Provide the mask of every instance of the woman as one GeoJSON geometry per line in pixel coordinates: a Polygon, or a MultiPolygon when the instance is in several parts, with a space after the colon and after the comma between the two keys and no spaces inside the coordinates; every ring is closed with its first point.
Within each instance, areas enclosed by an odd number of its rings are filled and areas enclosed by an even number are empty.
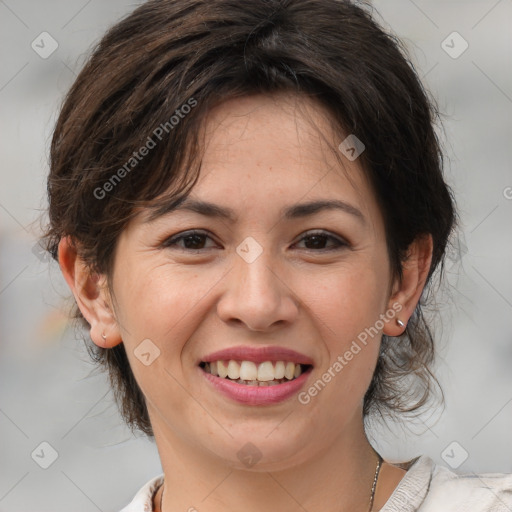
{"type": "Polygon", "coordinates": [[[368,10],[346,1],[324,0],[273,1],[183,0],[146,2],[107,33],[76,80],[65,101],[52,139],[47,243],[76,299],[76,317],[90,333],[92,357],[107,369],[126,424],[155,438],[164,472],[143,486],[123,512],[156,511],[296,510],[387,511],[512,510],[512,476],[496,474],[460,477],[424,456],[399,464],[384,461],[367,440],[364,424],[375,415],[416,412],[428,403],[435,381],[430,373],[434,342],[420,309],[435,271],[441,270],[446,247],[456,217],[452,195],[442,176],[442,153],[433,128],[438,116],[399,42],[376,25],[368,10]]]}

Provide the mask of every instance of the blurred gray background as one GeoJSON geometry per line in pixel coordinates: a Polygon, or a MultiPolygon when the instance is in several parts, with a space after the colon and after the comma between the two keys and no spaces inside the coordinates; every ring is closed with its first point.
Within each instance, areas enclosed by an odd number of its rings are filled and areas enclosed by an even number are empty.
{"type": "MultiPolygon", "coordinates": [[[[48,143],[60,104],[92,46],[108,27],[138,4],[122,0],[54,0],[48,1],[0,0],[0,34],[2,57],[0,84],[2,160],[0,168],[0,403],[0,512],[119,511],[143,484],[162,471],[154,443],[140,436],[135,438],[119,418],[105,375],[93,372],[87,353],[66,320],[69,293],[57,265],[41,257],[33,248],[39,231],[39,216],[44,209],[48,143]]],[[[446,395],[446,408],[428,412],[413,423],[374,428],[370,433],[376,447],[391,461],[406,460],[423,453],[443,465],[463,472],[512,472],[512,123],[512,1],[375,0],[380,23],[403,39],[423,81],[443,111],[445,132],[440,132],[446,149],[446,178],[455,191],[462,223],[458,239],[460,253],[451,252],[447,266],[448,284],[437,297],[443,320],[438,322],[437,373],[446,395]]]]}

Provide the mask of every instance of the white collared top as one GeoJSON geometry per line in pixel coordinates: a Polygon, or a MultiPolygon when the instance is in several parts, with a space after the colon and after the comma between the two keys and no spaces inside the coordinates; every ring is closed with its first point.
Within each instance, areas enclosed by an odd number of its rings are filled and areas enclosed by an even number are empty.
{"type": "MultiPolygon", "coordinates": [[[[512,474],[494,473],[477,474],[471,473],[458,473],[436,464],[427,456],[420,456],[410,461],[394,464],[408,470],[380,512],[512,512],[512,474]]],[[[133,499],[121,512],[152,512],[153,495],[163,483],[164,475],[161,474],[148,482],[138,491],[133,499]]]]}

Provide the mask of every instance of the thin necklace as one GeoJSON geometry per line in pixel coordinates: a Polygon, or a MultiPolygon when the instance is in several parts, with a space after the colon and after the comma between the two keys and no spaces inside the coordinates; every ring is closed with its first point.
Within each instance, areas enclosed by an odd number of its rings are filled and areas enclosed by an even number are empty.
{"type": "Polygon", "coordinates": [[[383,460],[380,454],[376,453],[378,458],[378,460],[373,481],[371,493],[370,503],[369,507],[368,512],[371,512],[372,510],[374,499],[377,482],[383,460]]]}
{"type": "MultiPolygon", "coordinates": [[[[383,460],[381,456],[377,453],[378,460],[373,481],[371,493],[370,504],[368,512],[371,512],[373,506],[377,482],[383,460]]],[[[160,502],[160,512],[164,511],[163,510],[162,505],[163,501],[163,497],[165,489],[164,482],[162,484],[162,492],[160,502]]]]}

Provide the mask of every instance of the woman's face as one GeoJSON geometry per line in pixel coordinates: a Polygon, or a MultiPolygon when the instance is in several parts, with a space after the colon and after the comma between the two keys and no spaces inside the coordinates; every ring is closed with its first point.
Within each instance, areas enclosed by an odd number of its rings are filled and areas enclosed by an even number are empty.
{"type": "MultiPolygon", "coordinates": [[[[205,125],[207,141],[200,177],[188,199],[212,204],[201,213],[192,209],[176,209],[148,223],[146,210],[130,223],[119,239],[114,262],[113,284],[115,317],[133,372],[147,400],[148,409],[156,436],[241,467],[246,453],[259,459],[258,469],[281,469],[299,463],[334,444],[340,433],[361,429],[363,397],[371,380],[378,355],[381,334],[394,320],[391,277],[382,217],[358,163],[343,157],[344,170],[319,134],[294,106],[293,98],[256,96],[226,102],[213,110],[205,125]],[[283,372],[275,361],[312,363],[308,372],[299,381],[262,387],[228,382],[225,377],[208,376],[200,363],[211,360],[246,361],[243,376],[249,381],[262,362],[271,361],[261,367],[261,379],[272,378],[271,371],[283,372]],[[338,208],[305,207],[312,202],[338,202],[338,208]],[[252,353],[213,354],[231,349],[252,349],[252,353]],[[284,348],[300,355],[278,353],[284,348]],[[218,214],[229,209],[233,218],[218,214]]],[[[319,107],[302,99],[301,105],[335,148],[339,145],[319,107]]],[[[230,373],[235,377],[237,365],[231,363],[230,373]]]]}

